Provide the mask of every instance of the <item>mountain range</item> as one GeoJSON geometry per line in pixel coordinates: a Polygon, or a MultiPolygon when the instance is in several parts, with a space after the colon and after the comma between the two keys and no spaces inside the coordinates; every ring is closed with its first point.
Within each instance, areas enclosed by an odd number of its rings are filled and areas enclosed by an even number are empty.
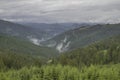
{"type": "Polygon", "coordinates": [[[57,23],[52,24],[40,23],[15,23],[7,21],[1,20],[0,21],[0,33],[8,34],[9,35],[18,37],[29,40],[30,41],[36,45],[40,45],[41,43],[42,42],[50,39],[57,35],[58,35],[68,30],[84,25],[89,25],[87,24],[83,23],[85,24],[70,23],[61,23],[57,24],[57,23]]]}
{"type": "Polygon", "coordinates": [[[53,47],[56,48],[59,52],[63,52],[76,49],[77,48],[84,47],[95,42],[103,40],[112,36],[120,35],[120,24],[96,24],[98,25],[85,26],[73,29],[65,32],[59,35],[58,35],[51,39],[44,42],[43,41],[43,45],[45,45],[49,47],[53,47]]]}
{"type": "MultiPolygon", "coordinates": [[[[62,53],[67,51],[71,51],[75,49],[87,46],[98,41],[100,41],[108,38],[113,36],[120,35],[120,24],[88,24],[82,23],[84,24],[72,23],[58,23],[54,24],[40,23],[22,23],[20,24],[7,21],[1,20],[0,21],[0,34],[9,36],[17,38],[16,41],[20,42],[19,40],[27,41],[22,43],[27,43],[31,45],[32,47],[32,45],[42,48],[47,48],[43,50],[50,49],[52,48],[53,54],[54,52],[59,53],[57,52],[62,53]]],[[[18,45],[21,46],[23,45],[18,45]]],[[[44,53],[47,54],[49,53],[44,53]]],[[[37,51],[36,49],[35,51],[37,51]]]]}

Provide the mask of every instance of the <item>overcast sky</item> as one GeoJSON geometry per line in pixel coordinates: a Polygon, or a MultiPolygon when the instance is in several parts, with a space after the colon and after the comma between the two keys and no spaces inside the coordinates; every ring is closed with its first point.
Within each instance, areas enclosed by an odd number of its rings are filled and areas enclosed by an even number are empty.
{"type": "Polygon", "coordinates": [[[95,23],[93,22],[102,23],[119,23],[120,21],[120,0],[0,0],[0,19],[1,19],[18,22],[34,22],[47,23],[51,23],[72,22],[90,22],[95,23]]]}

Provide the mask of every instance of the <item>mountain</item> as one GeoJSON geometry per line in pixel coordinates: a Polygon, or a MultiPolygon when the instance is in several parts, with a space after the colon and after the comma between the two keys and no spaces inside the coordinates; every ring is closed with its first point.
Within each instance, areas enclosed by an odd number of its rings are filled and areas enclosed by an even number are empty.
{"type": "Polygon", "coordinates": [[[0,33],[3,33],[9,35],[18,37],[26,39],[32,42],[37,45],[40,45],[40,42],[45,40],[49,38],[51,35],[50,34],[43,31],[39,29],[36,29],[31,27],[25,26],[15,23],[7,21],[1,20],[0,21],[0,33]]]}
{"type": "Polygon", "coordinates": [[[29,26],[29,27],[38,29],[43,31],[49,34],[51,34],[51,37],[53,37],[62,33],[69,30],[79,27],[85,25],[91,25],[93,24],[81,23],[19,23],[25,25],[25,26],[29,26]]]}
{"type": "Polygon", "coordinates": [[[44,42],[43,41],[43,45],[45,45],[49,47],[53,47],[57,49],[60,53],[61,52],[72,50],[77,48],[86,46],[97,41],[99,41],[107,38],[112,36],[119,35],[120,35],[120,24],[101,24],[103,25],[98,24],[97,25],[89,26],[85,26],[81,27],[71,30],[65,32],[57,36],[56,36],[53,38],[44,42]]]}
{"type": "Polygon", "coordinates": [[[26,55],[24,54],[31,56],[29,55],[34,56],[36,56],[37,59],[37,57],[42,58],[48,58],[56,56],[58,52],[54,49],[53,48],[43,47],[42,47],[35,45],[32,43],[26,40],[23,40],[19,38],[6,35],[0,34],[0,52],[4,53],[8,53],[21,54],[26,55]]]}
{"type": "Polygon", "coordinates": [[[57,59],[59,62],[60,63],[63,65],[69,65],[76,66],[80,68],[80,67],[85,65],[90,66],[91,64],[94,65],[99,65],[112,64],[116,64],[120,62],[120,57],[119,59],[120,55],[120,35],[116,36],[114,36],[103,40],[101,41],[96,42],[85,47],[76,49],[69,52],[66,52],[62,54],[61,55],[58,60],[58,57],[57,59]]]}
{"type": "Polygon", "coordinates": [[[85,23],[19,23],[26,26],[30,26],[28,27],[33,28],[37,30],[41,30],[47,34],[45,35],[44,35],[43,39],[41,41],[43,42],[53,38],[58,35],[60,35],[60,34],[72,29],[78,28],[79,27],[89,25],[93,25],[95,24],[85,23]]]}
{"type": "Polygon", "coordinates": [[[43,23],[15,23],[7,21],[1,20],[0,21],[0,33],[9,34],[7,35],[15,36],[26,39],[37,45],[41,45],[42,42],[50,39],[57,35],[58,35],[68,30],[76,28],[79,26],[85,25],[89,25],[85,23],[80,24],[76,23],[55,23],[51,24],[43,23]]]}

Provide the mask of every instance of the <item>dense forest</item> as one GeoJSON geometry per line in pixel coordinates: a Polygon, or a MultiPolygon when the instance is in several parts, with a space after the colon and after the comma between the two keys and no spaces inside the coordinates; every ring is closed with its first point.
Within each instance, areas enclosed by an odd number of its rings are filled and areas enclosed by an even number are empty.
{"type": "MultiPolygon", "coordinates": [[[[46,44],[37,45],[30,41],[28,37],[28,36],[33,35],[35,38],[36,33],[41,34],[38,32],[31,29],[27,29],[27,27],[16,24],[11,23],[2,21],[0,24],[1,24],[0,29],[0,80],[120,80],[120,29],[119,24],[109,24],[101,25],[85,26],[81,27],[68,31],[53,38],[44,42],[42,42],[46,44]],[[46,46],[49,41],[54,43],[55,40],[56,46],[52,47],[50,47],[46,46]],[[60,50],[68,48],[67,50],[60,51],[56,49],[56,47],[60,49],[60,50]],[[33,31],[31,34],[31,30],[33,31]],[[28,32],[26,31],[29,30],[28,32]]],[[[40,37],[40,35],[37,36],[40,37]]]]}
{"type": "MultiPolygon", "coordinates": [[[[20,54],[15,51],[15,53],[14,53],[11,51],[1,47],[0,54],[0,80],[119,80],[120,78],[120,68],[119,70],[120,64],[119,65],[120,61],[120,37],[119,35],[117,36],[111,37],[107,39],[99,41],[85,47],[76,49],[72,51],[64,53],[62,53],[58,56],[54,57],[50,57],[50,58],[44,61],[43,62],[40,58],[27,54],[20,54]]],[[[3,39],[1,36],[0,39],[3,39]]]]}
{"type": "Polygon", "coordinates": [[[0,80],[120,80],[120,0],[0,0],[0,80]]]}
{"type": "Polygon", "coordinates": [[[12,69],[6,72],[0,72],[0,79],[3,80],[119,80],[120,78],[120,68],[119,70],[120,64],[116,64],[114,65],[103,65],[105,66],[92,65],[88,67],[85,67],[79,70],[78,68],[69,66],[53,65],[38,67],[31,67],[29,68],[25,67],[19,70],[16,70],[12,69]]]}
{"type": "Polygon", "coordinates": [[[86,66],[90,66],[92,64],[97,65],[101,64],[99,65],[110,64],[116,64],[120,62],[120,36],[115,36],[117,37],[111,37],[107,39],[100,41],[94,43],[90,45],[83,48],[80,48],[69,52],[63,53],[65,54],[60,55],[59,60],[60,63],[64,65],[68,64],[69,65],[80,67],[84,65],[86,66]]]}

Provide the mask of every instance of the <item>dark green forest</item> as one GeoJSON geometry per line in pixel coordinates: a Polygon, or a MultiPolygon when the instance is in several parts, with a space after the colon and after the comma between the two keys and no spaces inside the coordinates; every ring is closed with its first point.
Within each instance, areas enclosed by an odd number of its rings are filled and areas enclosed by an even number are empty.
{"type": "MultiPolygon", "coordinates": [[[[19,51],[19,49],[20,43],[15,45],[17,48],[13,48],[17,50],[16,51],[12,49],[12,51],[10,45],[14,46],[13,45],[9,43],[10,40],[14,42],[17,39],[15,38],[9,37],[11,38],[0,36],[1,47],[0,48],[0,80],[120,80],[120,37],[119,35],[117,36],[111,37],[107,39],[99,41],[85,47],[76,49],[72,51],[68,52],[62,53],[58,56],[54,57],[50,57],[47,59],[41,59],[37,54],[33,56],[34,55],[29,55],[26,51],[26,55],[24,51],[19,51]],[[9,44],[7,49],[5,46],[8,44],[9,44]],[[24,54],[20,54],[23,52],[24,52],[24,54]]],[[[23,50],[25,49],[20,49],[23,50]]]]}
{"type": "Polygon", "coordinates": [[[86,66],[90,66],[92,64],[97,65],[101,64],[99,65],[110,64],[116,64],[120,62],[120,36],[115,36],[117,37],[111,37],[107,39],[100,41],[94,43],[90,45],[83,48],[80,48],[69,52],[63,53],[65,54],[60,55],[59,60],[60,63],[64,65],[70,65],[74,66],[81,67],[84,65],[86,66]]]}
{"type": "Polygon", "coordinates": [[[27,27],[20,25],[8,22],[2,21],[0,21],[0,73],[0,80],[120,80],[120,24],[101,24],[89,26],[85,26],[74,29],[63,33],[59,35],[54,37],[51,39],[46,41],[39,45],[36,45],[30,41],[27,37],[31,35],[35,37],[35,34],[40,40],[40,35],[43,35],[42,34],[32,29],[28,29],[27,27]],[[45,46],[49,45],[50,42],[53,42],[52,45],[55,41],[56,45],[52,47],[45,46]],[[58,47],[62,45],[61,51],[63,48],[63,53],[56,49],[57,45],[58,47]],[[64,51],[64,48],[68,49],[64,51]],[[69,45],[68,47],[68,43],[70,43],[69,45]]]}

